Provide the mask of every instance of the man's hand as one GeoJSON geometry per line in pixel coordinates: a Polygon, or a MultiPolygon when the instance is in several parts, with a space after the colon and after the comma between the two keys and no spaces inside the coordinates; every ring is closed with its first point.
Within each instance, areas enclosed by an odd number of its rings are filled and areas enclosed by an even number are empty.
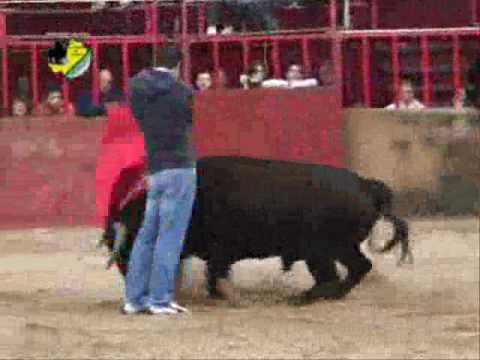
{"type": "Polygon", "coordinates": [[[144,178],[146,191],[149,191],[151,188],[151,179],[149,175],[145,175],[144,178]]]}

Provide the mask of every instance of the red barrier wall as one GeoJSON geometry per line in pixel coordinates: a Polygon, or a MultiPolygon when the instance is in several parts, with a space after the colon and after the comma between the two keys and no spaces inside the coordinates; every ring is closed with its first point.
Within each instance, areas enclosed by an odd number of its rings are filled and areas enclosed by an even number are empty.
{"type": "MultiPolygon", "coordinates": [[[[96,225],[96,188],[95,179],[97,155],[101,152],[100,146],[105,123],[94,120],[84,120],[76,118],[28,118],[24,120],[14,119],[2,119],[0,133],[0,228],[18,228],[22,227],[96,225]]],[[[344,150],[341,138],[341,108],[334,89],[306,89],[295,91],[278,90],[236,91],[217,92],[198,96],[195,109],[195,136],[199,156],[216,155],[239,155],[266,158],[330,164],[336,166],[343,166],[344,150]]],[[[114,144],[119,139],[111,139],[114,144]]]]}
{"type": "Polygon", "coordinates": [[[103,124],[96,121],[73,118],[13,118],[1,120],[0,145],[0,228],[9,228],[48,226],[69,226],[91,224],[95,213],[95,160],[101,135],[103,124]]]}
{"type": "Polygon", "coordinates": [[[249,156],[261,158],[324,164],[340,167],[344,167],[344,149],[342,137],[343,128],[341,103],[335,88],[311,88],[292,91],[279,89],[257,90],[248,91],[234,90],[218,93],[206,93],[199,96],[195,108],[196,129],[195,133],[198,152],[202,156],[219,154],[249,156]]]}

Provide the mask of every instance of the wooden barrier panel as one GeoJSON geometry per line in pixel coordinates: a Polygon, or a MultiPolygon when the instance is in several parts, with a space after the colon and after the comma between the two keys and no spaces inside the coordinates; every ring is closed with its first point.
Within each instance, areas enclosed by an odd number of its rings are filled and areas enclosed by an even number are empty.
{"type": "Polygon", "coordinates": [[[351,109],[346,112],[345,120],[347,151],[347,161],[350,167],[363,176],[379,178],[391,186],[398,195],[398,207],[401,212],[411,214],[436,213],[440,212],[450,214],[471,213],[475,202],[480,203],[478,197],[480,189],[480,123],[475,112],[457,112],[447,109],[416,111],[395,111],[368,109],[351,109]]]}
{"type": "Polygon", "coordinates": [[[70,226],[91,224],[95,213],[95,159],[97,155],[100,136],[102,132],[103,124],[97,121],[58,117],[48,118],[9,118],[1,120],[0,143],[0,227],[5,228],[45,226],[70,226]]]}
{"type": "Polygon", "coordinates": [[[344,166],[344,155],[342,109],[338,95],[334,88],[311,88],[298,90],[270,89],[261,89],[249,91],[239,90],[206,93],[199,96],[195,108],[195,132],[197,147],[200,156],[215,155],[219,154],[249,156],[260,158],[324,164],[340,167],[344,166]]]}

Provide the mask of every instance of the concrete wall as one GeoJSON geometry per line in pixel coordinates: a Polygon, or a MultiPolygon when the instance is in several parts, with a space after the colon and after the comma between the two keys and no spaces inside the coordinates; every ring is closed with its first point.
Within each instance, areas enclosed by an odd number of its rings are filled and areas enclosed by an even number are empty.
{"type": "Polygon", "coordinates": [[[345,114],[345,140],[347,147],[347,164],[363,176],[379,178],[391,186],[398,195],[396,206],[399,212],[413,214],[446,213],[452,214],[470,213],[474,202],[478,200],[478,192],[480,188],[480,123],[476,113],[471,111],[457,112],[448,109],[428,110],[419,112],[411,111],[391,111],[380,109],[348,109],[345,114]]]}

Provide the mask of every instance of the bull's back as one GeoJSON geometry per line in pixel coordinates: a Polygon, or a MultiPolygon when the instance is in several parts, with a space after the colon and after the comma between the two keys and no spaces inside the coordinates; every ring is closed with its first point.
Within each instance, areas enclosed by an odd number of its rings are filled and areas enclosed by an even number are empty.
{"type": "Polygon", "coordinates": [[[280,239],[291,236],[290,231],[299,236],[312,234],[318,232],[332,232],[332,228],[350,224],[355,228],[362,217],[371,216],[373,209],[371,200],[359,188],[359,177],[351,171],[325,166],[292,163],[283,161],[262,160],[239,157],[213,157],[200,160],[198,164],[199,182],[199,191],[203,193],[210,213],[215,207],[217,212],[210,218],[215,219],[215,226],[220,226],[222,217],[230,226],[231,237],[239,237],[241,242],[258,241],[259,236],[280,239]]]}

